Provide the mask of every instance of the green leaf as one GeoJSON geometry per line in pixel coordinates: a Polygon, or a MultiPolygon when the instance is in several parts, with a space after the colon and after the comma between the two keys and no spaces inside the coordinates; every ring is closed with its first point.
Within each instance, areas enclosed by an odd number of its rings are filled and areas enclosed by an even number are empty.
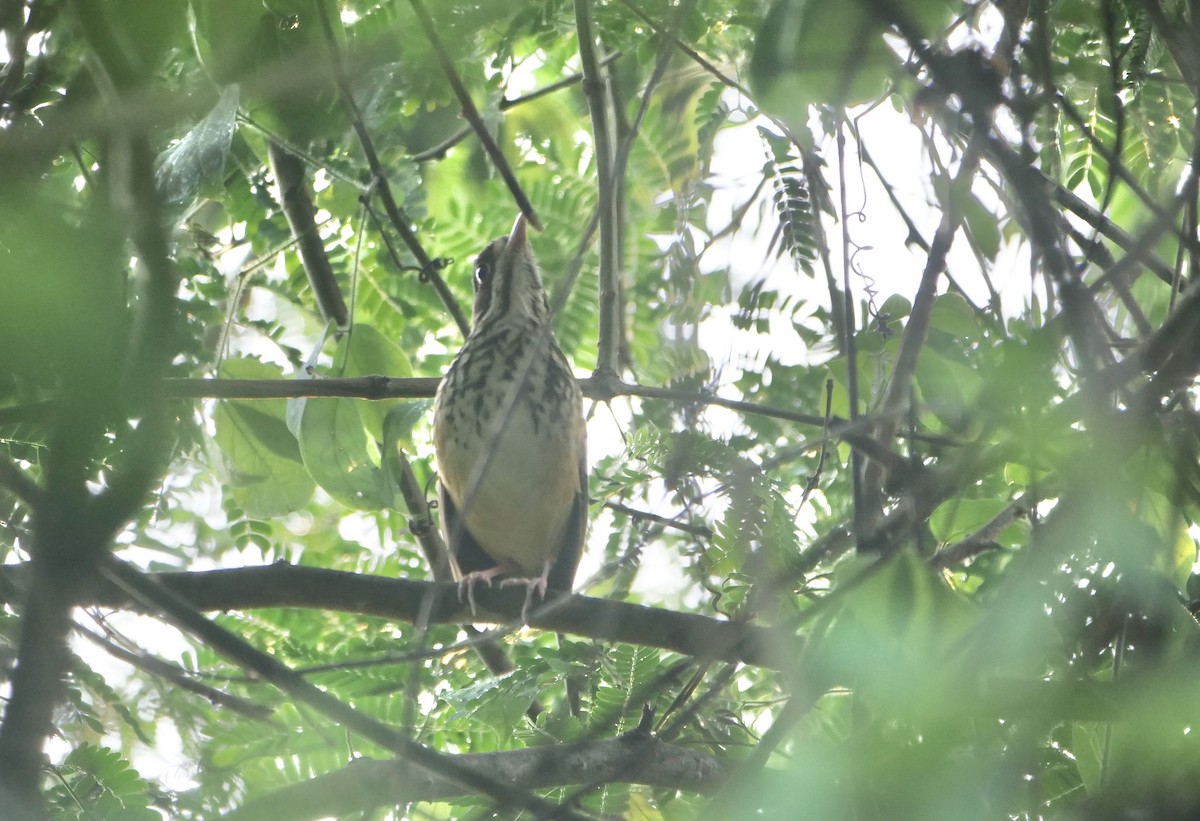
{"type": "Polygon", "coordinates": [[[930,516],[929,525],[934,538],[943,543],[958,541],[973,533],[993,519],[1008,503],[1004,498],[995,499],[951,499],[938,506],[930,516]]]}
{"type": "Polygon", "coordinates": [[[173,203],[185,203],[192,200],[203,185],[220,186],[223,181],[225,165],[237,124],[236,118],[239,102],[239,88],[235,84],[225,87],[210,113],[187,133],[183,138],[159,157],[156,181],[166,200],[173,203]]]}
{"type": "MultiPolygon", "coordinates": [[[[221,401],[214,412],[216,430],[214,440],[221,452],[225,487],[242,509],[253,516],[266,517],[293,512],[303,507],[312,496],[314,485],[302,461],[299,446],[285,423],[286,405],[283,400],[221,401]]],[[[222,365],[221,375],[230,378],[271,378],[279,375],[276,369],[254,360],[234,359],[222,365]]]]}
{"type": "Polygon", "coordinates": [[[967,365],[949,359],[927,346],[918,361],[916,372],[916,379],[924,403],[938,419],[952,429],[956,429],[963,424],[969,413],[970,402],[977,396],[982,385],[982,381],[977,373],[967,365]]]}
{"type": "Polygon", "coordinates": [[[517,673],[509,675],[487,678],[460,689],[442,691],[438,696],[457,709],[454,717],[467,717],[491,727],[502,736],[510,735],[513,727],[523,720],[523,716],[537,696],[539,688],[537,682],[529,677],[517,673]]]}
{"type": "Polygon", "coordinates": [[[955,338],[960,349],[967,343],[975,341],[980,336],[980,325],[976,309],[960,294],[949,293],[936,296],[931,314],[930,323],[931,330],[936,330],[955,338]]]}
{"type": "Polygon", "coordinates": [[[356,509],[377,509],[390,506],[393,501],[389,483],[381,466],[376,442],[368,438],[358,406],[363,400],[336,398],[307,398],[292,400],[299,412],[299,449],[305,466],[314,480],[335,499],[348,507],[356,509]]]}
{"type": "Polygon", "coordinates": [[[903,550],[879,566],[867,567],[864,562],[845,562],[839,575],[845,579],[862,577],[861,583],[849,588],[840,610],[832,619],[829,632],[818,639],[814,655],[836,681],[861,685],[865,696],[885,710],[899,710],[908,715],[938,714],[957,692],[960,670],[947,663],[951,650],[978,620],[978,614],[911,550],[903,550]]]}
{"type": "Polygon", "coordinates": [[[1102,785],[1102,762],[1106,736],[1110,725],[1093,722],[1076,722],[1071,725],[1072,731],[1071,752],[1075,759],[1077,769],[1085,788],[1089,794],[1096,794],[1102,785]]]}
{"type": "Polygon", "coordinates": [[[962,209],[963,219],[977,248],[988,260],[995,261],[1001,245],[1000,217],[986,209],[974,194],[969,193],[956,204],[962,209]]]}
{"type": "Polygon", "coordinates": [[[159,821],[161,816],[149,808],[149,786],[120,754],[110,749],[85,742],[74,749],[57,769],[59,783],[47,796],[48,802],[67,817],[137,821],[159,821]],[[78,801],[86,800],[86,815],[80,815],[78,801]]]}
{"type": "MultiPolygon", "coordinates": [[[[343,338],[339,347],[339,353],[344,364],[343,374],[348,377],[379,375],[394,378],[407,378],[412,376],[412,368],[408,358],[395,342],[383,335],[373,326],[356,323],[343,338]]],[[[355,400],[368,434],[376,441],[383,441],[384,420],[394,408],[402,404],[413,404],[411,400],[389,400],[377,401],[355,400]]]]}

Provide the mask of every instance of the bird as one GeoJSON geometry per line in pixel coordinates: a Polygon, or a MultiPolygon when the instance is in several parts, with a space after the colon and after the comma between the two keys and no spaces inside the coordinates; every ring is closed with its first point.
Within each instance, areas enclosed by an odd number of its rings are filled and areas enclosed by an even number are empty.
{"type": "Polygon", "coordinates": [[[474,585],[499,579],[501,586],[518,585],[527,588],[521,619],[528,624],[529,608],[535,594],[544,599],[548,590],[571,592],[587,529],[586,431],[581,392],[568,361],[552,334],[549,304],[528,239],[528,220],[519,214],[510,233],[489,243],[475,260],[472,330],[440,383],[434,400],[433,435],[438,475],[438,500],[443,534],[450,552],[452,573],[475,614],[474,585]]]}

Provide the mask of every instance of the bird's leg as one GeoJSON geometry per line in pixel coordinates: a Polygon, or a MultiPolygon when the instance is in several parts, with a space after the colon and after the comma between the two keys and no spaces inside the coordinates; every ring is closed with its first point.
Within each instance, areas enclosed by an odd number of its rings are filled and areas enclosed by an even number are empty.
{"type": "Polygon", "coordinates": [[[491,588],[493,578],[509,571],[508,567],[501,565],[484,570],[471,572],[463,576],[459,581],[459,602],[463,602],[464,590],[472,616],[476,615],[476,606],[474,596],[474,585],[479,582],[485,582],[491,588]]]}
{"type": "Polygon", "coordinates": [[[553,563],[553,558],[545,559],[542,575],[535,577],[510,578],[500,581],[500,587],[513,586],[526,586],[526,594],[521,615],[523,623],[528,624],[529,609],[535,592],[544,600],[548,584],[548,579],[553,563]]]}

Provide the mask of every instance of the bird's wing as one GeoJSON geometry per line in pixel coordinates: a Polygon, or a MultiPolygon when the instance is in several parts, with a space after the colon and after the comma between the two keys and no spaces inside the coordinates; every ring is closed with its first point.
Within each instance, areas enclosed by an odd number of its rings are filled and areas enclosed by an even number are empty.
{"type": "Polygon", "coordinates": [[[469,573],[492,569],[498,564],[480,547],[460,516],[448,490],[440,480],[438,486],[438,499],[442,520],[444,535],[450,554],[452,570],[456,579],[460,579],[469,573]]]}
{"type": "Polygon", "coordinates": [[[589,508],[586,450],[581,448],[579,463],[579,488],[575,495],[571,512],[564,530],[562,543],[548,578],[548,588],[568,592],[573,588],[574,577],[581,557],[587,529],[589,508]]]}

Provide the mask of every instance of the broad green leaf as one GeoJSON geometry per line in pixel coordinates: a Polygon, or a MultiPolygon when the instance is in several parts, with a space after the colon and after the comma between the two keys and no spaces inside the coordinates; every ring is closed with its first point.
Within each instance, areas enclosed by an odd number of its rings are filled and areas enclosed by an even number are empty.
{"type": "Polygon", "coordinates": [[[869,698],[886,710],[901,709],[912,715],[935,714],[944,708],[944,699],[950,698],[962,672],[949,663],[951,649],[979,618],[963,597],[952,591],[936,572],[910,550],[904,550],[874,566],[858,561],[845,563],[840,574],[844,580],[862,578],[861,582],[847,589],[840,609],[831,619],[828,633],[820,636],[813,653],[832,681],[862,687],[869,698]]]}
{"type": "Polygon", "coordinates": [[[979,251],[989,260],[994,261],[1001,247],[1000,217],[985,208],[976,196],[969,193],[956,204],[962,209],[963,219],[979,251]]]}
{"type": "Polygon", "coordinates": [[[456,709],[456,717],[465,717],[481,722],[503,737],[511,733],[513,727],[521,722],[525,713],[538,694],[537,682],[519,674],[488,678],[458,690],[446,690],[440,693],[440,697],[456,709]]]}
{"type": "Polygon", "coordinates": [[[930,320],[930,328],[955,337],[959,342],[960,349],[967,344],[976,340],[980,333],[980,325],[976,309],[960,294],[946,293],[935,298],[930,320]]]}
{"type": "Polygon", "coordinates": [[[993,519],[993,518],[1010,503],[1002,498],[994,499],[951,499],[938,506],[930,516],[929,525],[934,538],[943,543],[958,541],[970,535],[993,519]]]}
{"type": "Polygon", "coordinates": [[[236,127],[236,116],[239,103],[239,89],[236,84],[225,88],[211,111],[180,140],[159,157],[156,182],[168,202],[183,203],[191,201],[203,186],[214,186],[218,188],[222,185],[226,161],[236,127]]]}
{"type": "Polygon", "coordinates": [[[299,409],[299,449],[305,466],[314,480],[338,502],[355,509],[377,509],[392,505],[390,485],[381,466],[376,440],[369,441],[358,406],[363,400],[336,398],[305,398],[292,400],[299,409]]]}
{"type": "Polygon", "coordinates": [[[1076,722],[1071,725],[1072,731],[1072,739],[1071,752],[1075,759],[1078,772],[1088,793],[1093,795],[1099,791],[1102,779],[1102,765],[1107,734],[1111,731],[1110,725],[1093,722],[1076,722]]]}
{"type": "Polygon", "coordinates": [[[947,359],[929,346],[922,352],[916,368],[916,379],[923,403],[935,416],[950,428],[959,428],[968,417],[970,404],[977,396],[982,385],[982,381],[977,373],[965,364],[947,359]]]}
{"type": "MultiPolygon", "coordinates": [[[[412,377],[412,369],[408,358],[396,343],[384,336],[373,326],[356,323],[343,338],[339,346],[344,364],[343,375],[348,377],[380,375],[395,378],[412,377]]],[[[377,401],[357,400],[356,403],[367,431],[374,441],[382,441],[384,437],[384,420],[395,407],[404,404],[412,405],[411,400],[393,400],[377,401]]]]}
{"type": "MultiPolygon", "coordinates": [[[[286,403],[282,400],[243,401],[233,400],[218,403],[215,413],[215,442],[223,456],[224,484],[241,508],[251,515],[265,517],[285,514],[301,509],[312,496],[314,485],[302,461],[299,446],[285,423],[286,403]]],[[[237,359],[227,361],[222,367],[221,376],[229,378],[278,378],[278,370],[257,361],[237,359]]]]}

